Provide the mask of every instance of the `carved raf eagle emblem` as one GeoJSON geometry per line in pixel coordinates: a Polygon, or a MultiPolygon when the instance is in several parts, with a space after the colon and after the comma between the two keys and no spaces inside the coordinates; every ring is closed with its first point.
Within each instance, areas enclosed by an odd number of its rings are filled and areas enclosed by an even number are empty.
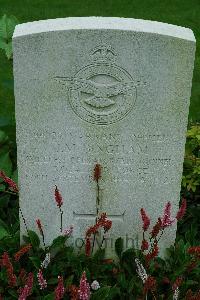
{"type": "Polygon", "coordinates": [[[119,82],[111,84],[102,84],[94,82],[95,81],[80,78],[68,79],[65,77],[56,77],[57,79],[61,79],[67,82],[68,82],[68,88],[73,91],[74,90],[80,91],[81,94],[86,96],[83,102],[89,106],[96,108],[105,108],[110,107],[116,104],[116,100],[115,96],[121,95],[125,95],[128,93],[133,93],[135,88],[135,84],[133,82],[121,83],[119,82]]]}
{"type": "Polygon", "coordinates": [[[136,101],[136,83],[128,72],[114,63],[115,53],[111,46],[103,45],[97,47],[90,52],[93,59],[92,63],[82,68],[72,77],[58,76],[54,77],[55,79],[63,84],[68,92],[68,99],[74,112],[82,119],[88,122],[100,125],[106,125],[114,123],[119,120],[124,118],[132,109],[136,101]]]}

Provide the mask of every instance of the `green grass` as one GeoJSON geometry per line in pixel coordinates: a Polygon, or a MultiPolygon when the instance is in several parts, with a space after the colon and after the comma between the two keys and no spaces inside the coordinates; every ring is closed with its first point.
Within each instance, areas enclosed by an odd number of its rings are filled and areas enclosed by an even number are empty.
{"type": "MultiPolygon", "coordinates": [[[[193,30],[197,40],[197,47],[191,100],[189,120],[200,120],[200,34],[200,0],[0,0],[0,16],[4,14],[10,15],[14,15],[19,19],[20,23],[43,19],[73,16],[108,16],[125,17],[138,18],[159,21],[187,27],[193,30]]],[[[7,61],[2,52],[0,52],[0,125],[12,124],[14,127],[14,98],[12,88],[12,63],[7,61]]]]}

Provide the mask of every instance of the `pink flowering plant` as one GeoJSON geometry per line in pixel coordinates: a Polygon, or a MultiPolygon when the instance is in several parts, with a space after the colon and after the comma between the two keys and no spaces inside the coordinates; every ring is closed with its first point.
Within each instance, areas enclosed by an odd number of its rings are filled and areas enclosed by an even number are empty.
{"type": "MultiPolygon", "coordinates": [[[[74,229],[72,224],[63,230],[63,214],[62,207],[64,200],[60,191],[56,185],[52,198],[58,208],[60,216],[60,235],[53,240],[52,244],[47,246],[45,242],[45,234],[48,229],[44,227],[42,220],[37,217],[35,224],[35,231],[29,230],[26,224],[26,219],[20,208],[20,213],[27,230],[23,245],[19,246],[19,226],[14,229],[5,224],[7,234],[0,239],[0,299],[57,299],[87,300],[95,299],[199,299],[200,293],[199,279],[200,275],[200,249],[194,228],[177,238],[175,245],[167,249],[168,256],[164,259],[159,256],[160,247],[159,243],[164,231],[178,222],[183,222],[183,217],[188,214],[186,210],[187,202],[185,198],[181,199],[180,207],[173,217],[171,210],[171,203],[167,202],[163,209],[163,213],[154,224],[148,214],[148,209],[144,208],[140,209],[142,238],[139,249],[135,248],[124,249],[123,240],[119,237],[115,243],[115,249],[118,259],[114,260],[105,257],[105,250],[103,246],[103,240],[97,251],[92,251],[95,236],[101,229],[105,234],[113,225],[105,213],[101,213],[92,226],[85,229],[85,244],[79,252],[71,246],[69,241],[74,229]]],[[[2,184],[6,187],[1,191],[1,196],[7,194],[12,202],[18,203],[18,188],[16,183],[3,172],[1,172],[2,184]]],[[[101,167],[98,163],[94,169],[94,179],[98,188],[98,183],[101,177],[101,167]]]]}

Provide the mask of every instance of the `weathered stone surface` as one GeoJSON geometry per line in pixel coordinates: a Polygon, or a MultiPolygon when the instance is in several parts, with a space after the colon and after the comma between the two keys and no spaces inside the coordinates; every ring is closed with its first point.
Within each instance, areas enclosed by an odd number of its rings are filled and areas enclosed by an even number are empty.
{"type": "MultiPolygon", "coordinates": [[[[100,211],[107,212],[113,221],[112,237],[135,238],[137,232],[141,232],[140,208],[144,207],[154,222],[161,213],[166,202],[171,200],[174,214],[178,207],[189,102],[195,49],[195,40],[191,30],[180,27],[162,23],[130,19],[92,17],[88,18],[70,18],[42,21],[18,25],[15,30],[13,42],[14,52],[14,65],[18,158],[20,190],[20,204],[29,227],[35,229],[35,219],[40,218],[45,227],[45,236],[47,244],[59,233],[59,213],[55,203],[53,194],[55,185],[59,187],[64,199],[64,227],[74,224],[74,238],[82,238],[87,227],[94,224],[96,213],[96,184],[92,177],[94,165],[100,163],[103,169],[100,184],[100,211]]],[[[168,246],[174,242],[176,227],[167,230],[167,235],[163,238],[162,247],[168,246]]],[[[26,231],[21,221],[21,232],[26,231]]]]}

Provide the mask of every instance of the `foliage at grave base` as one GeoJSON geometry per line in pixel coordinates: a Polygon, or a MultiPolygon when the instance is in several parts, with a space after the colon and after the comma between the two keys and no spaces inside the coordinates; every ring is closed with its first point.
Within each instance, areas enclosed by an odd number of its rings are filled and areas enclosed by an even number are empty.
{"type": "Polygon", "coordinates": [[[118,263],[104,258],[104,250],[100,250],[95,254],[89,257],[84,254],[77,254],[72,247],[67,246],[67,237],[59,236],[52,244],[48,250],[51,255],[50,261],[47,267],[42,269],[42,273],[48,286],[42,290],[38,280],[37,275],[45,256],[45,250],[40,247],[39,238],[35,232],[29,231],[30,237],[24,238],[28,242],[32,242],[32,246],[17,262],[16,255],[19,249],[16,245],[19,238],[19,233],[5,237],[0,242],[1,263],[0,282],[0,291],[2,299],[18,299],[20,290],[25,285],[28,274],[33,273],[33,285],[30,295],[28,299],[102,299],[144,299],[145,288],[148,290],[147,295],[148,299],[172,299],[176,286],[179,286],[179,299],[200,299],[198,298],[192,298],[191,293],[199,296],[200,290],[200,257],[194,261],[195,256],[188,253],[190,244],[179,240],[175,246],[168,249],[168,255],[165,260],[158,257],[154,258],[146,269],[147,273],[152,280],[152,286],[151,283],[145,287],[137,271],[137,263],[136,257],[145,267],[145,259],[142,251],[131,249],[123,251],[121,239],[117,240],[115,245],[118,256],[118,263]],[[80,288],[80,280],[84,271],[90,288],[90,297],[86,298],[79,298],[77,292],[80,288]],[[63,279],[63,284],[64,292],[62,297],[56,298],[56,290],[59,281],[58,276],[63,279]],[[3,258],[3,253],[9,253],[9,260],[13,267],[13,271],[9,270],[2,262],[3,258]],[[97,290],[91,288],[93,281],[97,281],[96,286],[97,290]],[[12,284],[11,275],[12,272],[17,277],[12,284]]]}
{"type": "MultiPolygon", "coordinates": [[[[24,238],[25,245],[20,248],[19,243],[19,237],[18,222],[15,228],[13,223],[1,222],[0,253],[0,299],[17,299],[21,300],[30,299],[56,299],[86,300],[101,299],[134,299],[175,299],[186,299],[190,300],[199,299],[200,293],[200,250],[197,227],[193,227],[190,231],[185,231],[184,238],[177,238],[175,246],[171,246],[167,251],[166,259],[159,258],[159,242],[164,230],[173,225],[177,221],[181,222],[186,210],[186,200],[183,201],[174,219],[171,215],[171,205],[169,201],[165,207],[163,217],[159,217],[157,223],[153,224],[143,208],[141,210],[141,217],[143,225],[143,240],[141,246],[141,250],[132,248],[127,250],[123,248],[123,240],[120,238],[116,240],[115,249],[118,259],[114,261],[105,257],[105,251],[101,242],[97,252],[93,253],[93,241],[99,230],[103,230],[104,234],[111,228],[112,222],[108,220],[105,213],[101,214],[93,226],[86,228],[84,251],[78,251],[70,245],[70,237],[72,233],[72,226],[66,230],[62,229],[62,213],[63,198],[56,186],[55,193],[55,199],[61,218],[60,235],[47,247],[45,243],[45,235],[41,220],[37,219],[36,224],[41,240],[36,232],[27,229],[27,234],[24,238]]],[[[0,193],[11,195],[11,201],[17,203],[17,196],[18,188],[14,181],[1,172],[0,176],[3,180],[2,185],[6,188],[0,193]]],[[[97,183],[101,177],[101,166],[97,164],[94,169],[94,179],[97,183]]],[[[25,219],[20,208],[21,215],[26,225],[25,219]]]]}

